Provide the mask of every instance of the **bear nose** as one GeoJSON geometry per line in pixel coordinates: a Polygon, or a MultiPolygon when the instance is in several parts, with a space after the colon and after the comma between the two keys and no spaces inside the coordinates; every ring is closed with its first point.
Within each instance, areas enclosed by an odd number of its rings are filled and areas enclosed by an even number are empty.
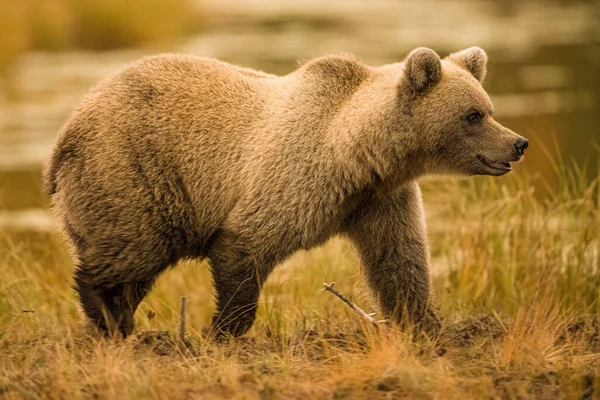
{"type": "Polygon", "coordinates": [[[524,138],[520,137],[514,145],[514,147],[517,153],[521,156],[522,156],[526,148],[527,150],[528,146],[528,140],[524,138]]]}

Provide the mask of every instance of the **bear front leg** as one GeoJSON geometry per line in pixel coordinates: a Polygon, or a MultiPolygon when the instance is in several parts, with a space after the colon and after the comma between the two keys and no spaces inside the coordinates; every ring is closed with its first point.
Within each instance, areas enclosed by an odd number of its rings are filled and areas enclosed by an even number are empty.
{"type": "Polygon", "coordinates": [[[253,255],[240,245],[233,237],[221,236],[211,250],[209,257],[217,298],[217,311],[212,320],[211,332],[219,338],[223,338],[228,335],[239,337],[248,331],[254,322],[260,291],[263,285],[273,268],[273,262],[269,258],[253,255]]]}
{"type": "Polygon", "coordinates": [[[363,269],[370,286],[379,298],[381,309],[385,316],[396,322],[412,322],[432,336],[438,335],[440,324],[436,307],[432,299],[429,260],[429,253],[424,214],[420,190],[417,182],[412,182],[390,194],[375,193],[369,200],[349,221],[346,232],[354,242],[360,255],[363,269]]]}

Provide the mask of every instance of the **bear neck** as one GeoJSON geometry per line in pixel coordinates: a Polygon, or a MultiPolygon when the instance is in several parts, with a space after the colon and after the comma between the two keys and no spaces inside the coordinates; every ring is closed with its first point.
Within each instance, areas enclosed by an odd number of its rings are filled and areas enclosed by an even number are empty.
{"type": "Polygon", "coordinates": [[[427,162],[418,135],[414,133],[410,115],[402,112],[403,108],[399,106],[399,97],[397,92],[398,74],[394,76],[367,82],[344,104],[330,126],[329,133],[331,148],[348,183],[358,190],[369,188],[385,191],[391,191],[426,174],[427,162]]]}

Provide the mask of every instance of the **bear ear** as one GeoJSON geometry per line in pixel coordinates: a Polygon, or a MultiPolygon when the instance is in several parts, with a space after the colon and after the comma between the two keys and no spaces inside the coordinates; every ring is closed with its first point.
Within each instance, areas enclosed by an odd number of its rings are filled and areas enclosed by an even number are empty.
{"type": "Polygon", "coordinates": [[[448,55],[448,59],[471,72],[474,77],[480,82],[484,80],[486,75],[488,58],[486,52],[482,49],[478,47],[471,47],[464,50],[448,55]]]}
{"type": "Polygon", "coordinates": [[[424,92],[438,83],[441,77],[441,60],[436,52],[428,48],[421,47],[414,50],[407,56],[404,62],[405,64],[405,76],[408,83],[415,93],[419,93],[424,92]]]}

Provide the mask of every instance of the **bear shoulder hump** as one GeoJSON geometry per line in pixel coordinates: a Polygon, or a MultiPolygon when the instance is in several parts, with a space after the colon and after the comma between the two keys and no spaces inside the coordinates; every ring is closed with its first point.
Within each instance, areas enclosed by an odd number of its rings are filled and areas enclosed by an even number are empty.
{"type": "Polygon", "coordinates": [[[369,68],[352,55],[348,54],[332,54],[312,59],[302,64],[300,69],[305,74],[315,78],[315,79],[333,82],[351,82],[357,84],[361,82],[367,78],[369,72],[369,68]]]}

